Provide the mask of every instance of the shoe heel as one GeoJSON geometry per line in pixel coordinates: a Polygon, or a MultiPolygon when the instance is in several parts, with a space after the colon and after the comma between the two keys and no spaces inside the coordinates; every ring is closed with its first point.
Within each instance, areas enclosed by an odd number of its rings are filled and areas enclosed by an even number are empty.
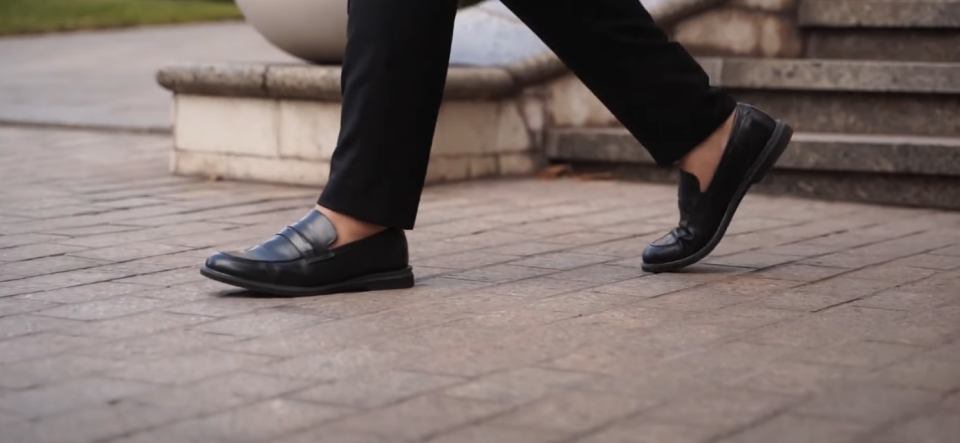
{"type": "Polygon", "coordinates": [[[415,283],[415,278],[411,268],[409,267],[403,270],[390,273],[385,273],[377,275],[367,279],[358,285],[362,290],[371,291],[406,289],[414,287],[415,283]]]}
{"type": "Polygon", "coordinates": [[[759,164],[751,184],[756,184],[762,182],[765,178],[768,172],[772,169],[788,146],[793,136],[793,128],[777,120],[777,127],[774,132],[774,136],[767,148],[766,153],[759,164]]]}

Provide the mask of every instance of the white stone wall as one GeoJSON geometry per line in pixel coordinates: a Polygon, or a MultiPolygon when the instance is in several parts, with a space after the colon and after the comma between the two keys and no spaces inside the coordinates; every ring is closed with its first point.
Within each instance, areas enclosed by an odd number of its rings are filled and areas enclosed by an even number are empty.
{"type": "Polygon", "coordinates": [[[561,77],[548,83],[545,87],[546,93],[545,102],[549,127],[603,127],[616,126],[620,124],[613,115],[589,89],[571,72],[561,77]]]}
{"type": "MultiPolygon", "coordinates": [[[[340,102],[307,101],[189,95],[179,94],[174,99],[175,134],[171,169],[177,174],[229,179],[321,186],[328,180],[330,159],[336,146],[340,124],[340,102]]],[[[497,176],[532,174],[538,167],[539,147],[543,138],[545,105],[540,91],[532,90],[513,98],[503,100],[447,101],[441,107],[427,178],[428,183],[497,176]]]]}
{"type": "Polygon", "coordinates": [[[719,5],[684,19],[673,25],[671,29],[673,38],[685,46],[688,50],[697,55],[720,56],[736,56],[785,58],[798,57],[803,53],[803,39],[795,18],[799,0],[728,0],[719,5]]]}

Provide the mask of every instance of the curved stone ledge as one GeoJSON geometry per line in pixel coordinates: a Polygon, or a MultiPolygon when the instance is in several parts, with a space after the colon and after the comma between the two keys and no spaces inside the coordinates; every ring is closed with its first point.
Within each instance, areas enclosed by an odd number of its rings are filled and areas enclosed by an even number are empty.
{"type": "Polygon", "coordinates": [[[339,67],[300,65],[281,65],[279,66],[268,66],[265,71],[264,84],[264,89],[267,96],[275,98],[306,98],[323,101],[338,101],[342,98],[340,81],[341,71],[339,67]]]}
{"type": "Polygon", "coordinates": [[[206,63],[202,64],[182,64],[161,69],[157,74],[157,81],[163,87],[171,91],[178,93],[223,96],[240,96],[257,97],[266,96],[265,79],[267,65],[259,64],[239,64],[206,63]]]}
{"type": "Polygon", "coordinates": [[[531,57],[518,63],[505,67],[506,71],[510,74],[521,87],[542,83],[558,78],[568,72],[568,70],[564,63],[553,53],[545,53],[537,56],[531,57]]]}
{"type": "MultiPolygon", "coordinates": [[[[258,97],[328,101],[338,101],[342,98],[340,82],[341,68],[337,66],[242,64],[212,64],[184,64],[162,68],[157,75],[157,81],[163,87],[176,93],[213,96],[258,97]]],[[[514,95],[521,88],[508,71],[498,68],[484,68],[450,67],[444,98],[456,100],[467,99],[492,99],[514,95]]]]}
{"type": "Polygon", "coordinates": [[[641,2],[643,3],[653,18],[662,26],[670,25],[680,20],[714,6],[729,2],[731,0],[646,0],[641,2]]]}

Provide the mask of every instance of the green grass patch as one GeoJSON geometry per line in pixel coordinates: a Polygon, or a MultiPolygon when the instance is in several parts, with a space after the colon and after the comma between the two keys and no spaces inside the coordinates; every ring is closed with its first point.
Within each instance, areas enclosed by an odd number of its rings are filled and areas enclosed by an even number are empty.
{"type": "Polygon", "coordinates": [[[111,28],[144,25],[211,21],[243,18],[236,6],[231,1],[215,0],[0,0],[0,35],[6,35],[111,28]]]}

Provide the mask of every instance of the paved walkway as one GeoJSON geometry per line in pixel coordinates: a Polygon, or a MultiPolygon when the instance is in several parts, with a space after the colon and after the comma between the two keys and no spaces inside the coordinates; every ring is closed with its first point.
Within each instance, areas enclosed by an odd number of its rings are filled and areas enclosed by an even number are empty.
{"type": "Polygon", "coordinates": [[[410,235],[419,286],[411,290],[292,299],[263,298],[202,279],[196,267],[212,249],[250,246],[302,214],[316,195],[313,189],[202,181],[168,176],[166,137],[0,128],[0,434],[4,443],[273,442],[277,443],[472,442],[688,443],[695,442],[957,442],[960,421],[960,214],[749,196],[727,239],[708,263],[681,274],[649,275],[639,269],[642,247],[675,221],[673,188],[609,182],[519,180],[432,187],[425,196],[419,228],[410,235]]]}
{"type": "Polygon", "coordinates": [[[9,121],[68,125],[99,126],[170,130],[170,95],[155,83],[156,71],[165,64],[187,61],[221,61],[298,62],[291,57],[274,48],[245,23],[161,26],[120,30],[58,34],[39,36],[0,38],[0,121],[9,121]]]}

